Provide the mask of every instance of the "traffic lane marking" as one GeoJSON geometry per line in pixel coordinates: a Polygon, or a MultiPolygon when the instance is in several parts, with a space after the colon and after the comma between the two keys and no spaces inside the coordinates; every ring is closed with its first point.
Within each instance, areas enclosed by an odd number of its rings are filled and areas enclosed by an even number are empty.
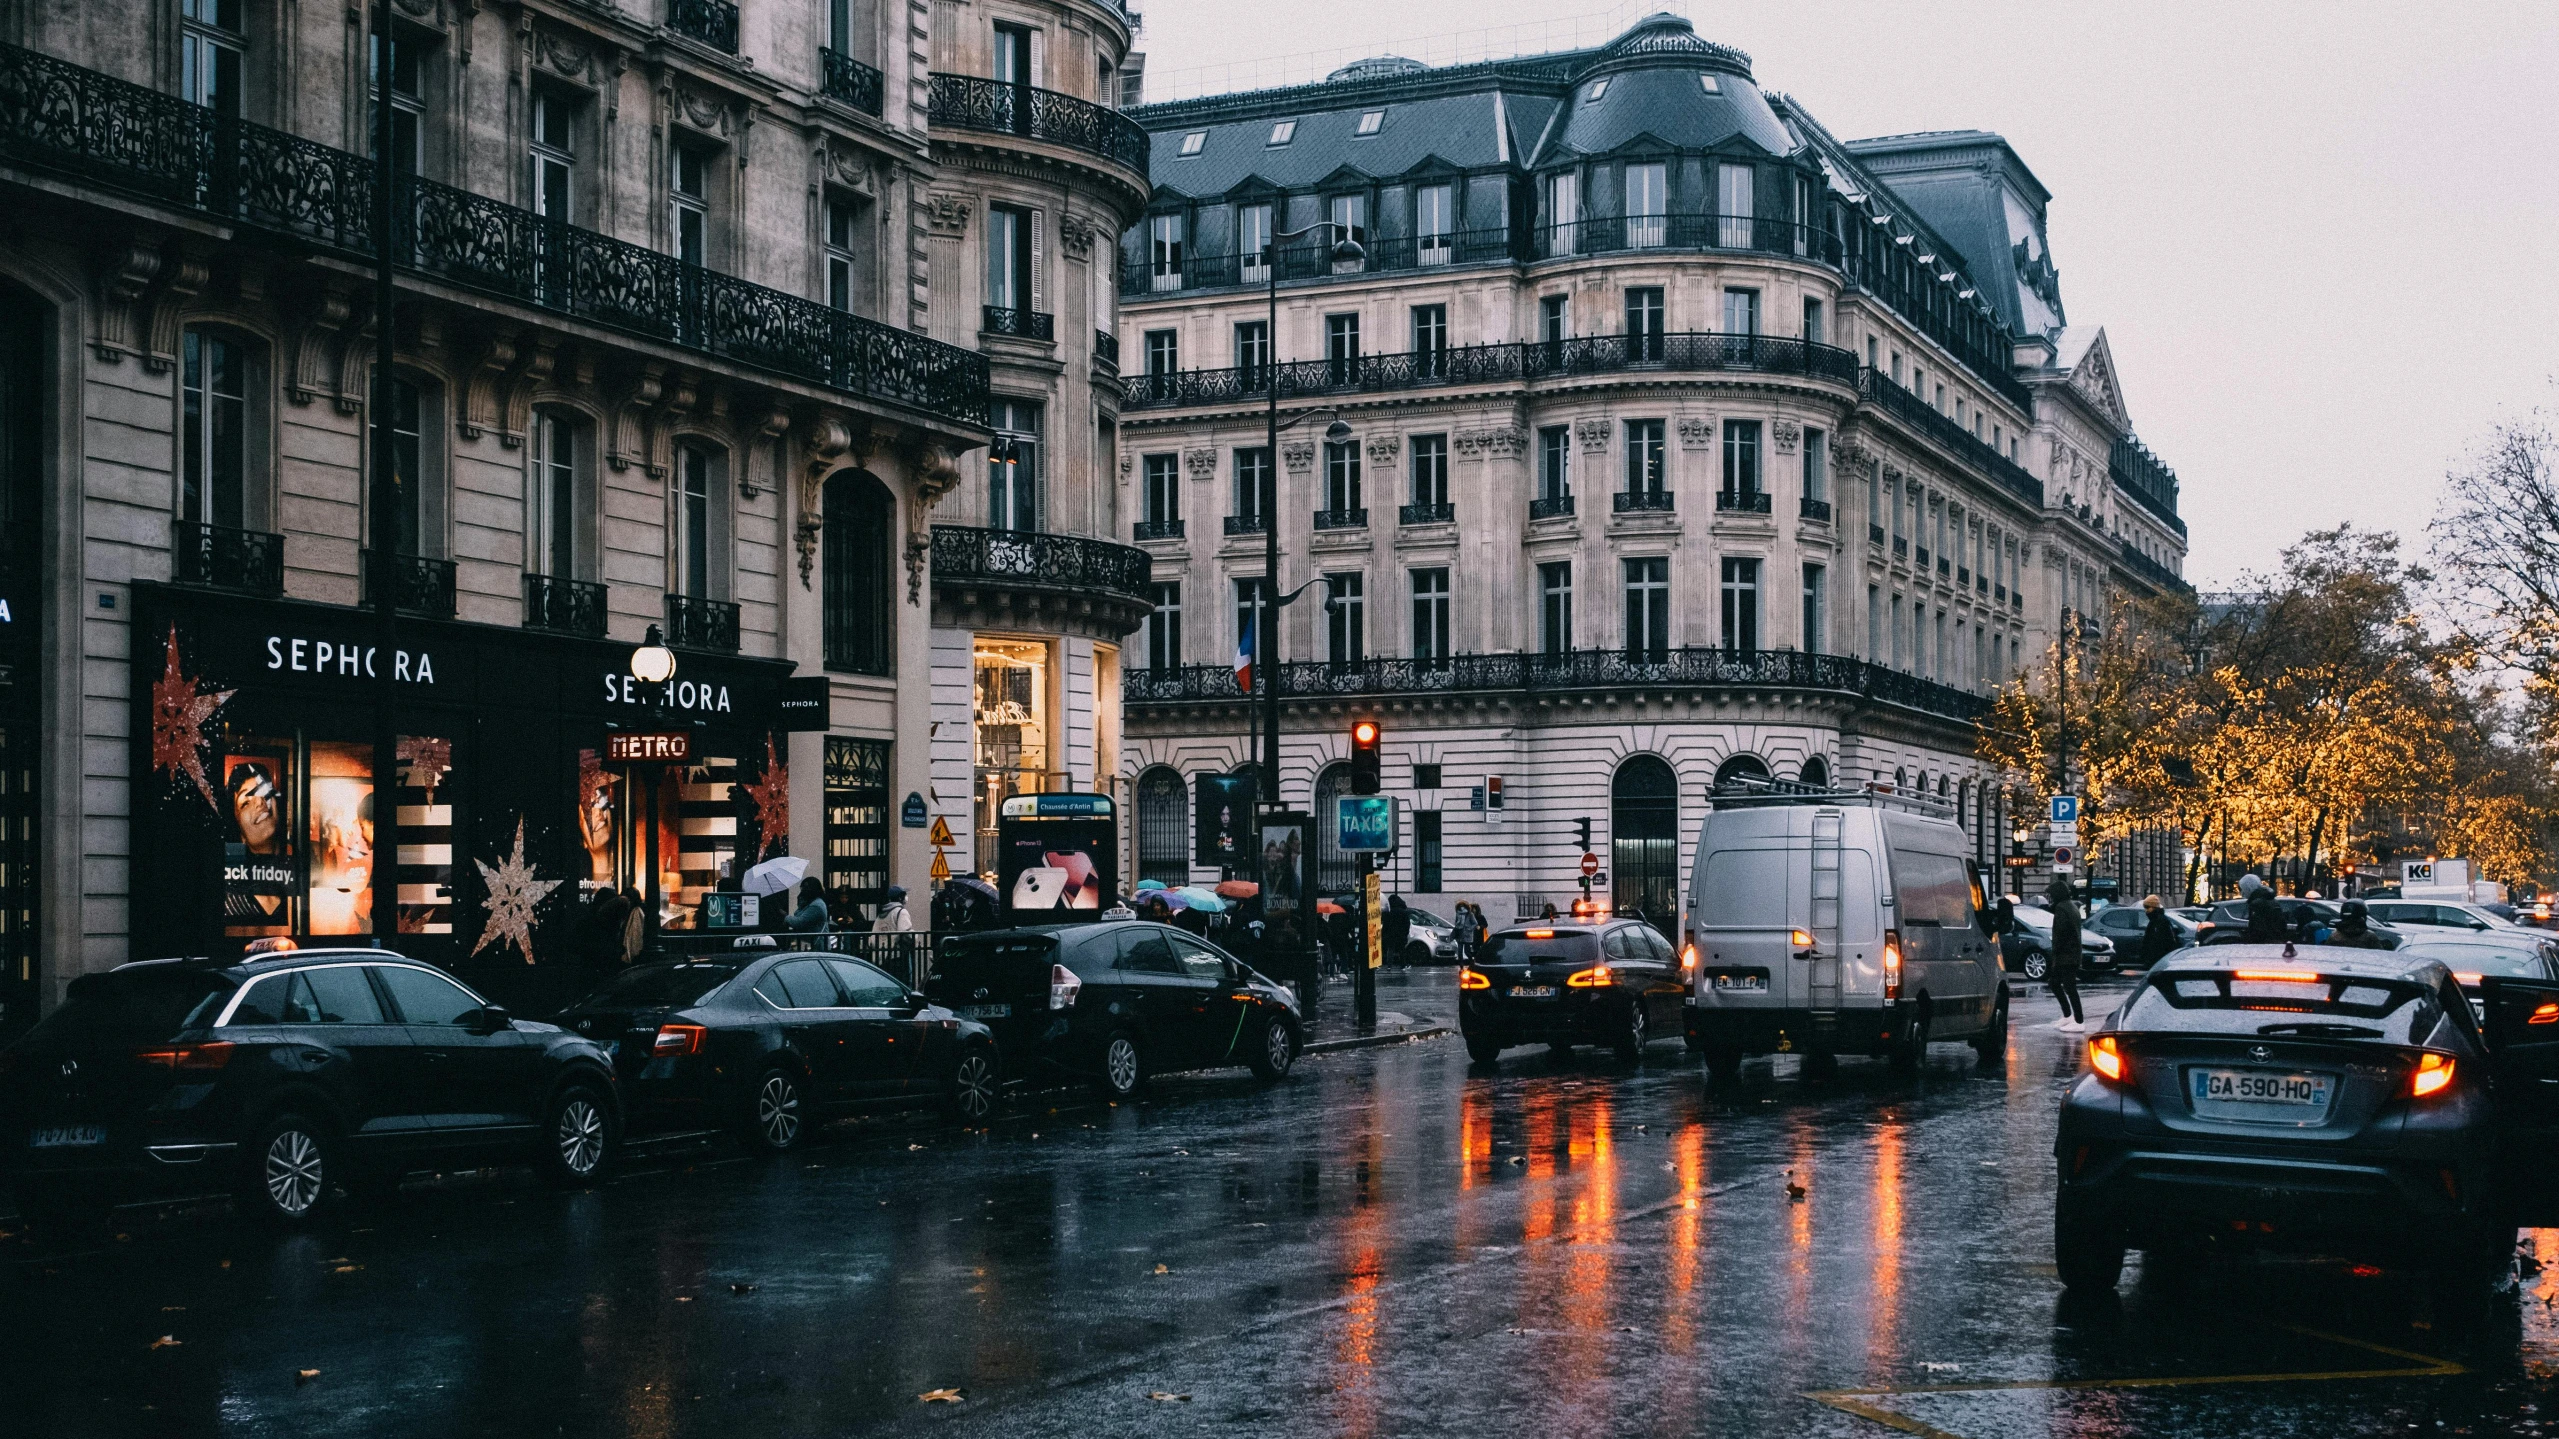
{"type": "Polygon", "coordinates": [[[1966,1439],[1960,1435],[1866,1401],[1903,1396],[2041,1391],[2118,1390],[2229,1385],[2449,1377],[2469,1372],[2457,1362],[2360,1339],[2295,1325],[2275,1326],[2307,1337],[2404,1360],[2417,1367],[2403,1368],[2189,1376],[2156,1376],[2098,1380],[2023,1380],[1973,1384],[1892,1386],[1808,1392],[1803,1396],[1825,1405],[1924,1439],[1966,1439]]]}

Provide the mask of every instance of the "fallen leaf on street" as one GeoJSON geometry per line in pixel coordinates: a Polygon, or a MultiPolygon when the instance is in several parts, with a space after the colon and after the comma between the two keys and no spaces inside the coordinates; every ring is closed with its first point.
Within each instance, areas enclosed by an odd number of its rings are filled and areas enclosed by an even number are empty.
{"type": "Polygon", "coordinates": [[[313,1369],[297,1369],[296,1380],[297,1386],[305,1384],[319,1377],[321,1371],[313,1367],[313,1369]]]}
{"type": "Polygon", "coordinates": [[[170,1305],[168,1306],[161,1306],[161,1312],[184,1312],[185,1306],[170,1305]]]}
{"type": "Polygon", "coordinates": [[[693,1296],[677,1296],[675,1302],[682,1303],[688,1303],[693,1302],[693,1296]]]}
{"type": "Polygon", "coordinates": [[[1157,1275],[1165,1275],[1170,1273],[1169,1266],[1163,1263],[1159,1263],[1155,1265],[1153,1272],[1157,1275]]]}
{"type": "Polygon", "coordinates": [[[1190,1402],[1191,1396],[1187,1394],[1175,1393],[1163,1391],[1152,1391],[1146,1396],[1151,1400],[1161,1402],[1190,1402]]]}
{"type": "Polygon", "coordinates": [[[183,1344],[172,1336],[164,1335],[152,1341],[149,1347],[153,1352],[166,1347],[174,1347],[183,1344]]]}
{"type": "Polygon", "coordinates": [[[908,1147],[909,1152],[914,1152],[923,1150],[926,1146],[919,1143],[911,1143],[908,1147]]]}
{"type": "Polygon", "coordinates": [[[347,1273],[359,1270],[364,1266],[353,1264],[340,1264],[333,1267],[332,1273],[347,1273]]]}
{"type": "Polygon", "coordinates": [[[731,1293],[742,1295],[753,1292],[758,1286],[752,1283],[739,1282],[733,1283],[729,1286],[731,1293]]]}
{"type": "Polygon", "coordinates": [[[964,1397],[959,1389],[953,1388],[941,1388],[927,1391],[918,1395],[919,1402],[928,1403],[945,1403],[956,1404],[964,1402],[964,1397]]]}

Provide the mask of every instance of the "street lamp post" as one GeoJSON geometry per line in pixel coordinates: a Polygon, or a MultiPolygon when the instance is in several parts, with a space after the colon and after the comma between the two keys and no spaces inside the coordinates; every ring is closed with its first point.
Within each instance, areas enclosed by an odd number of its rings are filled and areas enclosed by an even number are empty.
{"type": "MultiPolygon", "coordinates": [[[[627,666],[630,675],[646,687],[652,722],[663,724],[666,687],[676,673],[677,657],[665,643],[660,625],[649,624],[642,644],[633,650],[627,666]]],[[[657,944],[661,899],[657,779],[662,777],[663,765],[651,767],[643,822],[646,827],[645,852],[646,877],[644,931],[644,949],[653,953],[657,944]]],[[[636,787],[641,780],[640,767],[634,765],[631,776],[636,787]]]]}
{"type": "Polygon", "coordinates": [[[396,675],[398,575],[380,571],[394,562],[399,540],[397,481],[393,454],[395,205],[393,12],[390,0],[379,0],[375,7],[374,66],[374,320],[376,332],[371,395],[371,526],[377,631],[375,658],[377,679],[374,756],[376,825],[368,878],[376,942],[397,938],[397,879],[381,861],[385,853],[397,854],[398,805],[383,803],[384,782],[394,779],[397,762],[396,675]]]}

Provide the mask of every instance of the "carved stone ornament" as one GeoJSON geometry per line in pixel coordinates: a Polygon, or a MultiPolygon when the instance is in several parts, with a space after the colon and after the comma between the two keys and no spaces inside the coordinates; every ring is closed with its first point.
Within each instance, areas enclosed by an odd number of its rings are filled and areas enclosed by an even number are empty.
{"type": "Polygon", "coordinates": [[[1711,449],[1715,439],[1715,421],[1709,416],[1684,415],[1677,418],[1675,425],[1681,448],[1688,450],[1711,449]]]}
{"type": "Polygon", "coordinates": [[[804,460],[800,472],[798,514],[795,535],[799,571],[804,590],[812,589],[812,574],[823,529],[823,480],[846,458],[856,439],[850,426],[835,416],[818,416],[803,425],[802,442],[804,460]]]}
{"type": "Polygon", "coordinates": [[[1517,426],[1499,426],[1490,428],[1457,432],[1451,441],[1459,456],[1491,455],[1497,457],[1517,456],[1526,446],[1526,432],[1517,426]]]}
{"type": "Polygon", "coordinates": [[[1365,450],[1368,463],[1373,466],[1390,466],[1396,461],[1400,448],[1401,440],[1399,435],[1390,434],[1370,437],[1365,441],[1365,450]]]}
{"type": "Polygon", "coordinates": [[[686,88],[676,88],[674,98],[685,120],[696,129],[707,133],[715,131],[726,133],[724,107],[717,99],[686,88]]]}
{"type": "Polygon", "coordinates": [[[1876,459],[1874,453],[1869,447],[1855,440],[1841,440],[1831,449],[1835,468],[1848,473],[1860,473],[1876,459]]]}
{"type": "Polygon", "coordinates": [[[577,43],[547,31],[537,30],[535,34],[536,56],[540,63],[563,75],[583,80],[588,78],[591,60],[589,52],[577,43]]]}
{"type": "Polygon", "coordinates": [[[1906,472],[1899,466],[1886,460],[1881,467],[1882,476],[1887,484],[1897,484],[1905,478],[1906,472]]]}
{"type": "Polygon", "coordinates": [[[1282,456],[1285,467],[1290,473],[1305,473],[1311,469],[1315,453],[1315,443],[1310,439],[1300,439],[1283,442],[1282,456]]]}
{"type": "Polygon", "coordinates": [[[1772,431],[1776,454],[1792,454],[1796,452],[1801,435],[1801,426],[1792,420],[1780,419],[1773,422],[1772,431]]]}
{"type": "Polygon", "coordinates": [[[829,147],[821,151],[823,172],[831,181],[867,197],[875,197],[880,185],[868,156],[850,147],[829,147]]]}
{"type": "Polygon", "coordinates": [[[1071,211],[1064,211],[1058,217],[1058,231],[1061,242],[1070,257],[1081,258],[1089,255],[1099,228],[1086,217],[1071,211]]]}
{"type": "Polygon", "coordinates": [[[1121,477],[1125,480],[1133,473],[1134,461],[1134,454],[1124,451],[1119,456],[1118,464],[1121,477]]]}
{"type": "Polygon", "coordinates": [[[947,448],[911,437],[905,449],[916,480],[917,500],[911,507],[906,549],[910,605],[920,606],[931,554],[930,513],[941,498],[958,488],[961,476],[955,456],[947,448]]]}
{"type": "Polygon", "coordinates": [[[1576,423],[1576,434],[1582,451],[1586,453],[1605,453],[1608,448],[1611,429],[1610,423],[1604,419],[1582,419],[1576,423]]]}
{"type": "Polygon", "coordinates": [[[928,192],[927,222],[932,228],[954,234],[965,234],[974,206],[972,196],[941,191],[928,192]]]}
{"type": "Polygon", "coordinates": [[[1183,452],[1183,463],[1186,470],[1194,479],[1209,479],[1215,475],[1217,468],[1217,452],[1210,448],[1195,448],[1183,452]]]}

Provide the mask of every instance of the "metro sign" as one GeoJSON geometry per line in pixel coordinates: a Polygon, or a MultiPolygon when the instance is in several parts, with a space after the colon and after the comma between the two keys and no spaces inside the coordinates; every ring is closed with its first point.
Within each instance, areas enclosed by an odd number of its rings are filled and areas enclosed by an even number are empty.
{"type": "Polygon", "coordinates": [[[607,760],[616,763],[654,762],[689,762],[692,736],[689,730],[660,731],[614,732],[607,735],[607,760]]]}

